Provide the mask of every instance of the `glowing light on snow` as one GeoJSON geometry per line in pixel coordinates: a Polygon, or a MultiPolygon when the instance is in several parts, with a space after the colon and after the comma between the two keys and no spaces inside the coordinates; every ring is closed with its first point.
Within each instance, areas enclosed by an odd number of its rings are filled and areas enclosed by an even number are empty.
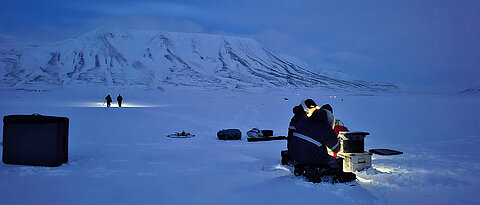
{"type": "Polygon", "coordinates": [[[375,166],[373,167],[376,171],[377,170],[384,173],[389,173],[396,172],[393,168],[383,167],[379,167],[375,166]]]}
{"type": "MultiPolygon", "coordinates": [[[[107,107],[106,103],[104,102],[83,102],[85,103],[80,103],[72,105],[74,107],[107,107]]],[[[166,107],[169,105],[162,105],[160,104],[156,105],[152,105],[136,103],[132,103],[128,102],[130,103],[122,103],[122,108],[124,107],[128,108],[129,107],[166,107]]],[[[109,107],[118,107],[118,104],[116,103],[111,103],[111,106],[109,107]]]]}
{"type": "Polygon", "coordinates": [[[288,172],[291,173],[291,171],[287,168],[286,167],[281,165],[277,165],[275,168],[276,169],[283,170],[288,172]]]}
{"type": "Polygon", "coordinates": [[[373,180],[366,179],[362,178],[357,175],[357,180],[364,183],[369,183],[373,181],[373,180]]]}

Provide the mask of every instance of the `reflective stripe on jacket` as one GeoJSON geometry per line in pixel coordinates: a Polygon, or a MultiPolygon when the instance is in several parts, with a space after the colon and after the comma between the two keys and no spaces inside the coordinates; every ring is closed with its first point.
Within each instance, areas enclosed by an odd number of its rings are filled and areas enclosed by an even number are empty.
{"type": "Polygon", "coordinates": [[[289,155],[298,163],[306,165],[323,165],[335,163],[334,158],[327,154],[326,146],[335,152],[338,152],[340,148],[340,143],[335,134],[332,128],[328,123],[325,111],[317,109],[311,117],[300,118],[295,127],[296,129],[292,134],[289,144],[289,155]]]}

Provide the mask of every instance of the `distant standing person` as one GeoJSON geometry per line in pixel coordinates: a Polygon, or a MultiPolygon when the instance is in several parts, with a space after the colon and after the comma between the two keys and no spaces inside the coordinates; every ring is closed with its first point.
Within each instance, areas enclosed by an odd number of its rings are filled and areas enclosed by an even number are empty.
{"type": "Polygon", "coordinates": [[[122,103],[123,97],[119,94],[117,98],[117,102],[119,107],[122,107],[122,103]]]}
{"type": "Polygon", "coordinates": [[[110,95],[109,93],[105,99],[107,103],[107,107],[110,107],[112,100],[111,96],[110,95]]]}

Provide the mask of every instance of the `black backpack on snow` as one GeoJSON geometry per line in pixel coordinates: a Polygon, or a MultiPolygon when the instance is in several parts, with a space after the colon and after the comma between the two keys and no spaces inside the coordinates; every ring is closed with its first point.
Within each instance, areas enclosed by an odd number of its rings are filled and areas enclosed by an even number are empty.
{"type": "Polygon", "coordinates": [[[223,140],[241,140],[241,131],[238,129],[228,129],[224,130],[220,130],[217,134],[218,139],[223,140]]]}

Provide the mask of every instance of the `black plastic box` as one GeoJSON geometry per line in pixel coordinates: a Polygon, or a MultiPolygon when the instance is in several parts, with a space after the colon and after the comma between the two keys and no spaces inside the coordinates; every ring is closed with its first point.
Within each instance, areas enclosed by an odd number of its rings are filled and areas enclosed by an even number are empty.
{"type": "Polygon", "coordinates": [[[370,133],[366,132],[347,132],[339,131],[339,136],[342,140],[342,145],[341,149],[343,153],[363,153],[364,151],[364,138],[370,133]]]}
{"type": "Polygon", "coordinates": [[[45,166],[59,166],[64,163],[68,162],[68,139],[69,119],[65,117],[59,117],[37,115],[10,115],[3,118],[4,125],[3,132],[3,153],[2,162],[9,164],[32,165],[45,166]]]}
{"type": "Polygon", "coordinates": [[[241,140],[241,131],[237,129],[225,129],[227,130],[222,130],[217,132],[217,135],[218,139],[223,140],[241,140]]]}

